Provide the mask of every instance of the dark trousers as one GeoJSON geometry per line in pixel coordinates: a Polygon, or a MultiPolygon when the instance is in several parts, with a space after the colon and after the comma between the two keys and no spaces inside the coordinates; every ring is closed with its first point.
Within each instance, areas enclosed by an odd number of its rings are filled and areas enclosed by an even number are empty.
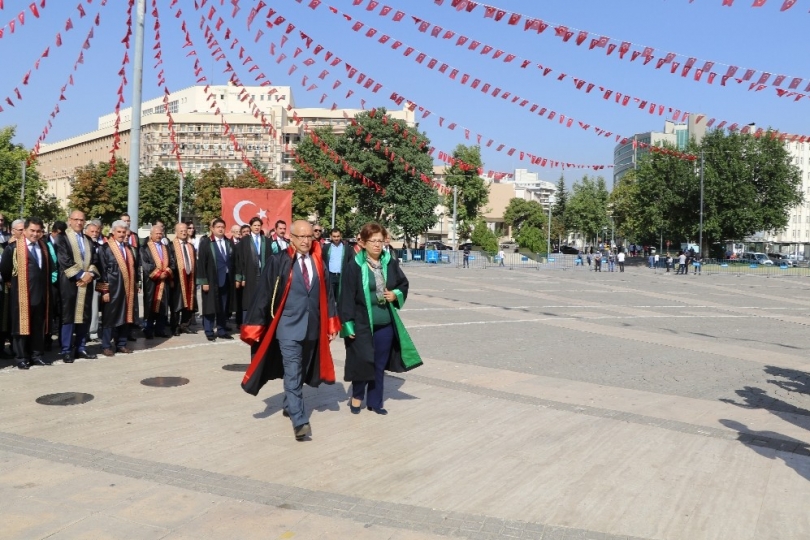
{"type": "Polygon", "coordinates": [[[362,401],[368,391],[366,400],[367,406],[374,408],[383,408],[384,381],[384,372],[390,358],[394,335],[394,330],[393,325],[388,325],[383,327],[376,327],[373,336],[374,359],[375,377],[373,381],[354,381],[352,384],[352,397],[357,400],[362,401]]]}
{"type": "Polygon", "coordinates": [[[243,323],[243,288],[235,289],[235,317],[237,326],[241,326],[243,323]]]}
{"type": "Polygon", "coordinates": [[[339,273],[333,273],[329,273],[330,282],[332,287],[335,300],[337,300],[339,295],[340,284],[340,280],[341,274],[339,273]]]}
{"type": "Polygon", "coordinates": [[[618,262],[619,267],[620,271],[620,272],[624,272],[624,262],[618,262]]]}
{"type": "Polygon", "coordinates": [[[84,323],[79,324],[69,323],[61,326],[60,334],[61,354],[71,353],[74,350],[84,352],[86,351],[86,345],[88,324],[84,323]],[[73,339],[75,334],[75,339],[73,339]]]}
{"type": "Polygon", "coordinates": [[[117,327],[103,327],[101,333],[103,349],[118,349],[127,347],[128,335],[128,325],[125,324],[117,327]],[[112,346],[113,339],[115,339],[115,347],[112,346]]]}
{"type": "Polygon", "coordinates": [[[229,284],[226,282],[225,286],[218,288],[216,303],[216,314],[207,314],[203,316],[204,330],[206,336],[214,336],[216,326],[216,334],[220,336],[227,334],[225,327],[229,315],[226,311],[228,302],[228,290],[229,284]]]}
{"type": "Polygon", "coordinates": [[[288,411],[293,427],[296,428],[308,422],[303,395],[304,378],[310,366],[317,341],[311,341],[279,340],[279,345],[282,356],[284,374],[283,383],[284,393],[283,408],[288,411]]]}
{"type": "Polygon", "coordinates": [[[156,333],[161,334],[165,333],[165,327],[166,319],[164,311],[163,312],[162,308],[160,313],[148,313],[145,329],[145,333],[149,335],[156,333]]]}
{"type": "Polygon", "coordinates": [[[44,326],[46,323],[44,319],[45,313],[44,305],[30,307],[29,331],[31,335],[12,335],[11,340],[12,348],[17,361],[28,360],[35,358],[42,358],[44,351],[44,345],[45,335],[44,326]]]}
{"type": "Polygon", "coordinates": [[[187,309],[183,309],[179,311],[172,311],[171,316],[170,326],[173,332],[179,328],[188,329],[191,319],[191,318],[194,313],[192,310],[187,309]]]}

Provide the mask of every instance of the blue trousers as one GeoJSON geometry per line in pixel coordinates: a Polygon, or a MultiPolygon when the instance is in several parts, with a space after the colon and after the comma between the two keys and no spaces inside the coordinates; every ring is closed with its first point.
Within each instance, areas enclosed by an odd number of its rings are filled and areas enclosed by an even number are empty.
{"type": "Polygon", "coordinates": [[[296,428],[308,422],[303,395],[304,374],[308,371],[317,341],[309,341],[279,340],[280,349],[282,356],[284,375],[283,381],[284,393],[283,407],[288,411],[293,427],[296,428]]]}
{"type": "Polygon", "coordinates": [[[71,353],[74,350],[84,352],[86,351],[86,345],[88,326],[86,323],[78,324],[71,323],[67,324],[62,324],[60,332],[61,354],[71,353]],[[75,340],[72,339],[75,331],[75,340]]]}
{"type": "Polygon", "coordinates": [[[203,315],[203,325],[206,336],[215,336],[215,326],[219,337],[227,333],[225,329],[229,314],[226,312],[228,301],[228,283],[226,282],[225,286],[218,288],[218,296],[216,299],[216,314],[203,315]]]}
{"type": "Polygon", "coordinates": [[[103,349],[115,349],[127,347],[128,329],[128,325],[125,324],[117,327],[104,327],[102,330],[102,345],[103,349]],[[115,347],[112,346],[112,342],[115,335],[115,347]]]}
{"type": "Polygon", "coordinates": [[[373,381],[354,381],[352,384],[352,398],[362,401],[366,394],[367,389],[367,406],[374,408],[383,408],[384,380],[384,372],[390,358],[394,335],[394,329],[392,324],[387,326],[375,328],[373,338],[375,377],[373,381]]]}

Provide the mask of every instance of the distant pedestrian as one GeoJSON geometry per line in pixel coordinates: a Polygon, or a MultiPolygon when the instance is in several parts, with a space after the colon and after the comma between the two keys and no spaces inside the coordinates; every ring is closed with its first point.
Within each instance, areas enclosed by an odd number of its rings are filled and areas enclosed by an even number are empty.
{"type": "Polygon", "coordinates": [[[615,255],[611,250],[608,255],[608,262],[609,272],[614,272],[615,268],[615,255]]]}
{"type": "Polygon", "coordinates": [[[693,264],[693,275],[701,274],[702,260],[701,255],[696,253],[693,257],[692,266],[693,264]]]}
{"type": "Polygon", "coordinates": [[[656,269],[659,267],[660,257],[658,253],[657,253],[653,255],[653,260],[654,268],[656,269]]]}
{"type": "Polygon", "coordinates": [[[504,260],[505,258],[505,253],[503,249],[501,248],[498,253],[499,263],[500,268],[505,266],[504,260]]]}
{"type": "Polygon", "coordinates": [[[624,251],[620,251],[617,255],[617,260],[619,268],[619,272],[624,272],[625,255],[624,251]]]}
{"type": "Polygon", "coordinates": [[[591,269],[592,260],[590,252],[589,252],[586,256],[587,263],[589,267],[589,272],[591,269]]]}
{"type": "Polygon", "coordinates": [[[595,254],[594,259],[594,271],[599,272],[601,272],[601,268],[602,258],[601,252],[597,251],[595,254]]]}
{"type": "Polygon", "coordinates": [[[463,251],[463,268],[469,268],[469,259],[471,251],[471,250],[469,245],[465,245],[463,251]]]}
{"type": "Polygon", "coordinates": [[[653,269],[654,267],[654,256],[652,255],[648,255],[648,265],[650,269],[653,269]]]}
{"type": "Polygon", "coordinates": [[[666,257],[665,261],[666,267],[666,272],[669,273],[672,267],[673,263],[673,259],[670,253],[668,251],[666,257]]]}
{"type": "Polygon", "coordinates": [[[680,251],[678,256],[679,266],[676,272],[676,274],[686,273],[686,254],[682,251],[680,251]]]}

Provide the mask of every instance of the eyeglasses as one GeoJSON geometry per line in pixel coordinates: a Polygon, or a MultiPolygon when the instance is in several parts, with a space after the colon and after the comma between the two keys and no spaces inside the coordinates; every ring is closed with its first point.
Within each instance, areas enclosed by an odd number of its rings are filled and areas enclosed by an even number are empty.
{"type": "Polygon", "coordinates": [[[377,244],[381,244],[385,241],[381,239],[372,239],[374,240],[368,240],[364,242],[366,243],[377,244]]]}
{"type": "Polygon", "coordinates": [[[314,237],[313,235],[307,235],[305,236],[293,234],[291,232],[291,236],[292,236],[305,241],[311,241],[315,238],[314,237]]]}
{"type": "Polygon", "coordinates": [[[318,233],[322,232],[322,229],[314,229],[314,232],[318,233]]]}

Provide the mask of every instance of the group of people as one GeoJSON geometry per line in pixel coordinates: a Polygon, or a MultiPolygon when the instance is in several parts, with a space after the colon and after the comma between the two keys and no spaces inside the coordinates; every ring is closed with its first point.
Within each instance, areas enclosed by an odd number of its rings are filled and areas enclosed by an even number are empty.
{"type": "MultiPolygon", "coordinates": [[[[163,222],[151,226],[149,237],[140,243],[125,213],[111,225],[105,237],[100,221],[87,222],[84,212],[71,210],[68,223],[55,222],[48,233],[42,220],[36,217],[13,221],[9,235],[0,232],[0,307],[0,335],[3,355],[12,356],[18,369],[49,365],[54,361],[45,355],[56,338],[63,362],[70,364],[77,358],[97,359],[87,346],[95,332],[99,335],[104,356],[133,353],[128,344],[140,326],[146,339],[192,333],[193,319],[199,309],[207,340],[233,339],[228,322],[234,312],[241,339],[251,345],[251,363],[241,386],[254,396],[269,379],[284,379],[284,414],[291,419],[296,439],[303,440],[312,434],[303,400],[303,384],[335,383],[335,372],[328,343],[339,335],[344,338],[347,352],[344,380],[352,382],[351,413],[359,414],[364,400],[368,409],[383,416],[384,370],[402,372],[421,365],[421,360],[398,315],[408,294],[408,282],[388,244],[388,233],[379,223],[365,224],[353,245],[343,240],[340,229],[332,229],[328,240],[323,237],[323,227],[304,221],[293,222],[287,238],[287,223],[278,220],[270,234],[264,234],[259,216],[225,236],[225,222],[220,217],[210,222],[210,235],[196,236],[193,222],[175,224],[173,241],[168,240],[163,222]],[[12,354],[5,352],[5,341],[11,340],[12,354]]],[[[0,214],[0,230],[5,231],[5,218],[0,214]]]]}
{"type": "Polygon", "coordinates": [[[266,260],[241,328],[241,339],[251,346],[251,362],[242,381],[243,390],[255,396],[268,380],[283,379],[284,392],[283,415],[290,418],[296,440],[304,440],[313,434],[303,399],[303,385],[316,386],[335,383],[335,371],[329,344],[339,335],[344,338],[346,353],[344,380],[353,382],[349,407],[352,414],[360,414],[364,400],[368,409],[380,415],[388,414],[383,403],[384,371],[403,372],[419,366],[422,362],[398,314],[407,298],[409,283],[392,252],[385,248],[387,231],[375,222],[363,226],[354,245],[342,241],[339,230],[333,229],[328,242],[319,240],[317,228],[302,220],[292,223],[288,249],[266,260]]]}
{"type": "MultiPolygon", "coordinates": [[[[593,270],[597,272],[601,272],[603,266],[607,266],[607,272],[614,272],[618,264],[619,272],[625,272],[625,262],[626,254],[622,249],[616,251],[612,250],[608,250],[603,254],[602,250],[598,250],[593,254],[590,252],[586,254],[587,263],[590,270],[593,263],[593,270]]],[[[582,251],[577,254],[578,265],[582,265],[582,251]]]]}

